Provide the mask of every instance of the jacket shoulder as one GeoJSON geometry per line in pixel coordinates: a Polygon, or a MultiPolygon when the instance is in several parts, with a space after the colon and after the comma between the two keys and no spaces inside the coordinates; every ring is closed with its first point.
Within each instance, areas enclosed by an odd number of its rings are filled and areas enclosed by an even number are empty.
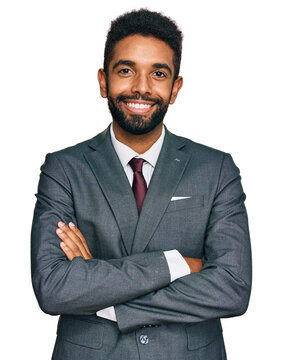
{"type": "Polygon", "coordinates": [[[207,174],[205,175],[211,177],[211,174],[215,174],[215,178],[223,177],[227,176],[228,178],[232,177],[235,178],[239,175],[240,171],[236,164],[234,162],[232,156],[228,153],[196,142],[184,137],[174,135],[179,139],[176,141],[182,141],[182,150],[191,156],[190,164],[196,168],[201,169],[201,172],[207,174]]]}
{"type": "Polygon", "coordinates": [[[76,156],[82,153],[86,150],[87,150],[89,145],[91,142],[93,138],[90,139],[86,140],[85,140],[76,144],[72,145],[62,149],[60,149],[50,153],[50,154],[60,158],[66,156],[76,156]]]}
{"type": "Polygon", "coordinates": [[[100,133],[89,139],[83,141],[76,144],[47,154],[55,157],[59,159],[64,159],[70,157],[75,158],[79,158],[84,155],[82,154],[91,151],[91,144],[99,144],[105,137],[107,130],[106,128],[104,131],[100,133]]]}
{"type": "Polygon", "coordinates": [[[225,156],[229,154],[221,150],[202,144],[194,141],[188,138],[170,133],[169,132],[169,136],[173,137],[175,142],[176,140],[178,143],[183,145],[183,149],[188,151],[190,152],[199,159],[205,159],[209,160],[214,159],[222,160],[225,156]]]}

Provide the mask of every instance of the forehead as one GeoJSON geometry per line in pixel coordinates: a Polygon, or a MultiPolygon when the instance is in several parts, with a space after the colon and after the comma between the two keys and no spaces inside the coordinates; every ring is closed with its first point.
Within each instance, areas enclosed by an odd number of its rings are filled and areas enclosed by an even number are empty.
{"type": "Polygon", "coordinates": [[[130,60],[136,63],[143,64],[166,63],[171,66],[173,65],[173,55],[174,53],[171,47],[163,41],[159,39],[152,36],[147,37],[137,34],[127,37],[117,42],[114,49],[113,57],[110,63],[114,63],[120,60],[130,60]]]}

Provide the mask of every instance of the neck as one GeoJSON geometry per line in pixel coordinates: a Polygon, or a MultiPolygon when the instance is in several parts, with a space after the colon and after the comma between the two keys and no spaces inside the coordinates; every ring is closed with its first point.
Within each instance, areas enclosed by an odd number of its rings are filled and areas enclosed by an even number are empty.
{"type": "Polygon", "coordinates": [[[116,139],[126,145],[133,149],[133,150],[139,154],[143,154],[145,152],[157,141],[160,136],[162,132],[162,128],[163,122],[156,126],[156,128],[148,133],[140,135],[131,134],[120,127],[114,119],[113,122],[113,129],[116,139]]]}

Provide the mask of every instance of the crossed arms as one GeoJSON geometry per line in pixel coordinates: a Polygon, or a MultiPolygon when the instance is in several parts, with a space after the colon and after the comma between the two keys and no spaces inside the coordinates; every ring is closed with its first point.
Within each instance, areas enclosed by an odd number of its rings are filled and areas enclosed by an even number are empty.
{"type": "Polygon", "coordinates": [[[70,187],[66,174],[55,157],[49,156],[44,164],[39,184],[32,230],[32,276],[35,293],[42,310],[50,314],[91,315],[109,306],[115,306],[119,329],[126,333],[146,324],[179,323],[186,323],[202,321],[214,318],[240,315],[246,311],[250,295],[251,279],[251,265],[249,236],[246,212],[244,205],[244,196],[241,186],[239,173],[230,156],[226,156],[222,165],[221,177],[208,225],[202,269],[199,273],[201,262],[197,260],[198,268],[193,269],[193,264],[187,260],[192,273],[170,283],[170,274],[163,251],[155,251],[128,256],[119,259],[103,260],[93,258],[86,243],[76,227],[72,228],[67,226],[61,234],[55,233],[56,226],[61,219],[66,224],[76,221],[70,187]],[[68,246],[59,245],[58,235],[68,246]],[[79,243],[76,243],[72,234],[78,234],[79,243]],[[71,240],[66,239],[66,233],[71,240]]]}
{"type": "MultiPolygon", "coordinates": [[[[82,257],[84,260],[93,259],[93,257],[90,251],[86,240],[80,230],[70,221],[69,226],[60,221],[57,228],[56,232],[62,241],[60,244],[61,249],[63,250],[68,259],[68,260],[72,261],[74,257],[82,257]]],[[[184,257],[184,258],[190,269],[190,273],[199,272],[202,268],[202,260],[200,259],[188,257],[184,257]]]]}

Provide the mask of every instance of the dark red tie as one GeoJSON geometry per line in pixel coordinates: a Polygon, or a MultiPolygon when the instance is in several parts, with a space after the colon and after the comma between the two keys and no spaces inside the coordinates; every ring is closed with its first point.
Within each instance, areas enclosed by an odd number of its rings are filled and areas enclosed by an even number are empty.
{"type": "Polygon", "coordinates": [[[131,167],[133,171],[133,178],[132,189],[136,200],[138,212],[140,214],[142,206],[143,201],[147,190],[147,186],[146,182],[142,173],[142,167],[143,163],[145,160],[141,158],[133,158],[128,162],[131,167]]]}

